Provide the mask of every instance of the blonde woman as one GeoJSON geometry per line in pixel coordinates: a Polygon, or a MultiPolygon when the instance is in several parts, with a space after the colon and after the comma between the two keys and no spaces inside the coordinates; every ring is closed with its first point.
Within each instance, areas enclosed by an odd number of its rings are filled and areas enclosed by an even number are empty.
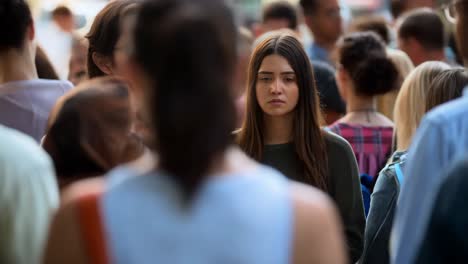
{"type": "Polygon", "coordinates": [[[441,62],[426,62],[414,69],[408,76],[403,83],[399,94],[396,100],[394,113],[397,144],[397,150],[393,155],[389,164],[380,172],[372,195],[370,208],[365,233],[365,241],[364,250],[361,263],[389,263],[389,254],[388,249],[390,233],[392,227],[394,212],[400,188],[400,184],[399,173],[404,165],[408,148],[419,124],[426,110],[425,102],[428,100],[429,88],[433,80],[440,74],[445,71],[451,69],[448,64],[441,62]]]}
{"type": "Polygon", "coordinates": [[[397,68],[399,75],[397,89],[391,91],[383,95],[377,97],[377,110],[384,115],[390,119],[394,121],[394,108],[396,100],[402,84],[406,77],[411,73],[414,68],[412,61],[406,53],[400,50],[388,48],[387,51],[387,55],[397,68]]]}

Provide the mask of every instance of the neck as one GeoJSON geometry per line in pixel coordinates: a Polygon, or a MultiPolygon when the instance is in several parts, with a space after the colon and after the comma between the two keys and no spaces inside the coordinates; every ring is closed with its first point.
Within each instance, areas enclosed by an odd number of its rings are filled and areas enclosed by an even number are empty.
{"type": "Polygon", "coordinates": [[[377,105],[375,97],[361,97],[353,95],[349,96],[346,101],[347,107],[347,113],[357,112],[364,111],[370,111],[375,110],[377,109],[377,105]]]}
{"type": "Polygon", "coordinates": [[[27,80],[38,79],[36,67],[34,61],[34,56],[23,50],[11,49],[10,50],[0,53],[0,84],[9,82],[14,81],[27,80]]]}
{"type": "Polygon", "coordinates": [[[433,50],[431,51],[424,51],[424,55],[422,57],[416,64],[416,66],[421,64],[427,61],[439,61],[448,62],[446,57],[445,54],[444,50],[433,50]]]}
{"type": "Polygon", "coordinates": [[[263,120],[264,126],[264,144],[268,145],[277,144],[282,144],[287,143],[292,141],[293,137],[293,117],[294,119],[293,112],[284,116],[272,116],[264,114],[263,120]]]}

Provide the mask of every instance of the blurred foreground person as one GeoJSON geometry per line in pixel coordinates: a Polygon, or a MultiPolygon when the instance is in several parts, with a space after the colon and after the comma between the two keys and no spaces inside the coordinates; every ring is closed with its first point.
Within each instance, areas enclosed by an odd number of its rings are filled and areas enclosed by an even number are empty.
{"type": "Polygon", "coordinates": [[[33,20],[28,5],[22,0],[2,0],[0,4],[0,45],[0,124],[16,129],[32,137],[33,137],[38,143],[44,134],[49,113],[56,100],[67,91],[72,88],[72,84],[66,81],[50,80],[39,79],[35,63],[36,46],[35,41],[35,30],[33,20]]]}
{"type": "Polygon", "coordinates": [[[50,117],[48,130],[43,142],[43,147],[53,159],[59,184],[62,189],[71,183],[80,179],[101,176],[117,166],[137,159],[144,153],[144,148],[141,142],[130,132],[132,122],[129,97],[127,85],[121,80],[105,77],[85,82],[75,88],[68,94],[61,98],[55,107],[50,117]]]}
{"type": "MultiPolygon", "coordinates": [[[[425,116],[411,146],[408,156],[408,165],[405,170],[405,176],[404,185],[399,200],[393,233],[392,246],[394,253],[391,260],[398,264],[415,263],[417,251],[421,247],[433,208],[435,216],[442,210],[446,210],[451,213],[455,221],[463,221],[463,216],[457,219],[460,207],[433,207],[439,188],[448,175],[448,168],[456,161],[464,157],[468,150],[468,98],[465,93],[463,97],[435,108],[425,116]]],[[[446,14],[449,20],[456,23],[456,35],[459,48],[466,66],[468,62],[468,0],[456,0],[446,6],[446,14]]],[[[439,263],[439,256],[449,255],[467,252],[464,240],[467,236],[464,229],[456,230],[447,230],[445,239],[452,241],[461,241],[456,239],[455,234],[462,236],[462,247],[457,243],[452,249],[444,247],[438,248],[436,252],[427,252],[432,254],[421,259],[439,263]]],[[[447,206],[455,205],[459,200],[464,198],[458,190],[466,193],[465,184],[456,185],[459,189],[448,189],[440,199],[446,198],[449,203],[441,203],[447,206]]],[[[451,218],[443,219],[439,218],[434,222],[455,229],[458,225],[451,222],[451,218]]],[[[437,236],[436,227],[430,227],[428,231],[437,236]]],[[[426,243],[433,243],[434,236],[426,243]]],[[[446,240],[438,239],[441,243],[446,240]]],[[[447,258],[448,263],[453,259],[447,258]]],[[[435,205],[441,205],[438,201],[435,205]]],[[[456,176],[454,180],[461,176],[456,176]]]]}
{"type": "Polygon", "coordinates": [[[230,11],[220,1],[162,0],[143,3],[132,35],[135,67],[132,83],[138,84],[146,93],[145,109],[152,120],[155,144],[160,159],[157,169],[142,176],[124,167],[112,171],[105,180],[105,186],[88,188],[91,183],[82,182],[72,187],[65,195],[66,199],[54,219],[45,256],[45,263],[300,263],[345,263],[345,258],[341,230],[335,210],[324,194],[313,188],[290,182],[278,172],[260,165],[246,157],[240,150],[232,145],[232,132],[235,126],[235,110],[231,87],[236,55],[236,31],[230,11]]]}
{"type": "Polygon", "coordinates": [[[52,214],[59,204],[59,195],[53,165],[47,154],[29,137],[19,132],[0,125],[0,235],[0,264],[21,264],[40,263],[40,259],[46,238],[48,229],[52,214]]]}

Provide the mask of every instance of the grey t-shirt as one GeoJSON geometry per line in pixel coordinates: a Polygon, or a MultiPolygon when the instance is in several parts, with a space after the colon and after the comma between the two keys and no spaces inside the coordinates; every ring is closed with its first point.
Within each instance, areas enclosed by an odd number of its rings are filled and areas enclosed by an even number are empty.
{"type": "Polygon", "coordinates": [[[16,81],[5,83],[0,85],[0,123],[6,126],[20,131],[32,137],[33,137],[38,143],[44,134],[49,114],[56,101],[60,97],[74,86],[68,81],[35,79],[35,80],[16,81]]]}

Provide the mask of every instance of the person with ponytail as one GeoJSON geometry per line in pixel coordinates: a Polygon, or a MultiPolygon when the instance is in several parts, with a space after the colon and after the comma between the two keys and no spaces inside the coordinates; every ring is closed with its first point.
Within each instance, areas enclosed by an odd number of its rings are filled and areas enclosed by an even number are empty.
{"type": "Polygon", "coordinates": [[[344,241],[336,210],[327,196],[317,189],[303,184],[291,182],[277,171],[261,165],[247,157],[233,142],[232,132],[236,122],[232,83],[236,59],[236,29],[231,11],[222,1],[208,0],[161,0],[144,2],[137,14],[129,47],[133,67],[128,68],[132,81],[145,95],[144,111],[151,120],[155,150],[159,153],[157,167],[149,173],[140,174],[127,167],[118,168],[110,172],[100,185],[90,182],[75,183],[64,195],[64,202],[53,220],[43,263],[204,263],[253,263],[346,263],[344,241]]]}
{"type": "Polygon", "coordinates": [[[352,146],[358,162],[361,175],[365,174],[374,180],[387,161],[391,154],[392,148],[393,126],[392,121],[377,111],[376,99],[378,95],[382,95],[397,88],[399,74],[397,68],[388,57],[383,41],[373,32],[361,32],[346,35],[339,40],[337,52],[339,65],[336,75],[340,93],[347,104],[347,114],[329,127],[329,129],[347,140],[352,146]]]}
{"type": "Polygon", "coordinates": [[[321,189],[329,194],[335,201],[340,211],[344,225],[348,244],[349,262],[354,263],[358,260],[362,252],[365,221],[358,175],[358,168],[351,148],[347,142],[341,138],[320,128],[321,116],[317,89],[314,78],[313,69],[301,43],[291,32],[282,30],[265,34],[257,40],[248,69],[248,79],[246,116],[242,128],[238,131],[237,140],[240,147],[250,156],[261,163],[274,167],[283,173],[289,178],[321,189]]]}

